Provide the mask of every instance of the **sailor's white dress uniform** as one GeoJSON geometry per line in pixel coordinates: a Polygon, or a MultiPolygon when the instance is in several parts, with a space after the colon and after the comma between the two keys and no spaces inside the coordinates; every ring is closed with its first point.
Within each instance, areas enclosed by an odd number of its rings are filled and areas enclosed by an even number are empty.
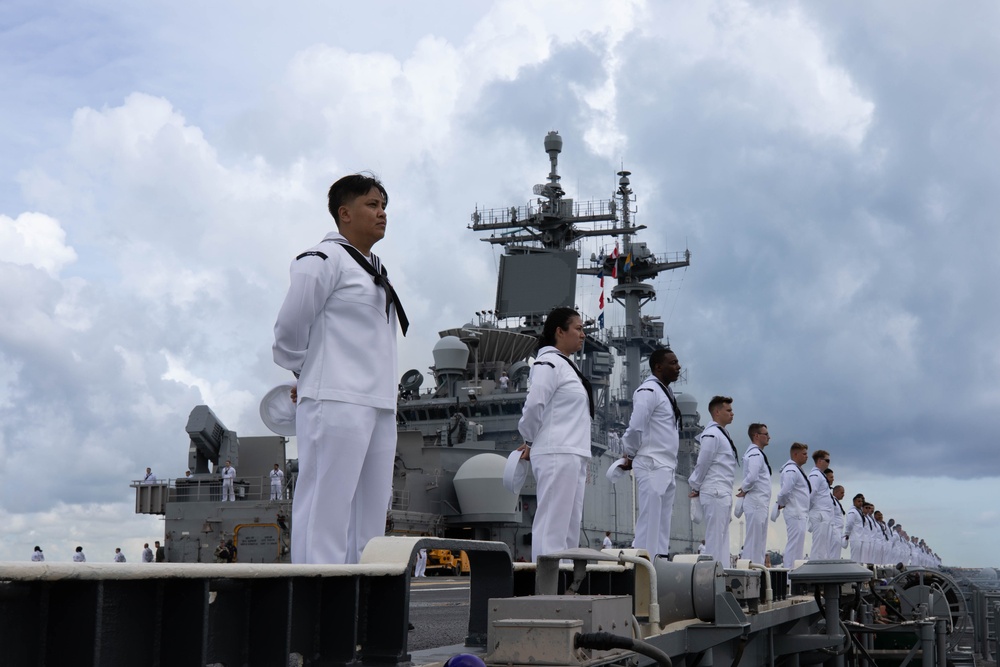
{"type": "Polygon", "coordinates": [[[221,470],[222,480],[222,501],[235,501],[234,481],[236,474],[236,469],[232,466],[226,466],[221,470]]]}
{"type": "Polygon", "coordinates": [[[731,550],[729,528],[732,512],[733,487],[738,463],[736,450],[727,432],[713,420],[699,436],[700,449],[695,467],[688,480],[692,490],[699,494],[693,501],[700,502],[703,510],[705,527],[705,552],[726,567],[730,566],[731,550]]]}
{"type": "Polygon", "coordinates": [[[73,553],[72,560],[75,562],[86,562],[86,557],[82,551],[78,551],[73,553]]]}
{"type": "Polygon", "coordinates": [[[829,545],[831,539],[829,518],[830,514],[831,497],[829,484],[822,470],[814,466],[808,474],[808,479],[811,486],[808,514],[808,528],[813,537],[810,549],[810,559],[825,559],[830,549],[829,545]]]}
{"type": "Polygon", "coordinates": [[[588,465],[590,458],[591,417],[590,412],[591,398],[577,373],[575,364],[552,345],[540,349],[529,376],[530,385],[518,429],[525,442],[530,444],[530,463],[537,487],[537,505],[532,525],[532,561],[537,561],[538,556],[578,547],[582,520],[584,492],[588,465]]]}
{"type": "Polygon", "coordinates": [[[863,532],[866,526],[866,522],[861,512],[855,505],[847,510],[844,531],[844,535],[847,539],[851,560],[855,562],[862,563],[862,549],[864,542],[863,532]]]}
{"type": "MultiPolygon", "coordinates": [[[[386,511],[390,503],[393,462],[396,442],[397,315],[395,303],[387,308],[387,293],[343,246],[348,240],[334,231],[319,244],[298,256],[290,265],[290,287],[275,324],[274,362],[298,375],[296,429],[300,465],[293,504],[292,562],[320,564],[357,563],[369,539],[384,534],[386,511]]],[[[382,268],[376,256],[369,257],[376,271],[382,268]]]]}
{"type": "Polygon", "coordinates": [[[270,500],[276,500],[281,499],[283,483],[283,471],[279,469],[272,469],[269,474],[270,478],[270,500]]]}
{"type": "Polygon", "coordinates": [[[768,512],[771,496],[771,469],[763,450],[755,444],[751,444],[746,450],[743,461],[744,474],[741,487],[744,492],[743,507],[746,529],[746,533],[741,557],[762,565],[766,554],[766,545],[768,512]]]}
{"type": "Polygon", "coordinates": [[[822,558],[831,559],[840,559],[842,552],[842,537],[844,534],[845,510],[839,500],[830,492],[831,503],[829,520],[830,524],[828,549],[827,554],[822,558]]]}
{"type": "Polygon", "coordinates": [[[784,562],[788,568],[794,567],[795,561],[803,559],[804,547],[808,518],[809,500],[811,491],[810,486],[805,474],[795,462],[791,459],[783,465],[781,472],[781,487],[777,497],[777,504],[783,507],[782,513],[786,524],[787,540],[784,556],[784,562]]]}
{"type": "Polygon", "coordinates": [[[633,394],[633,409],[628,427],[623,437],[624,454],[631,459],[637,488],[639,513],[635,526],[634,548],[646,549],[651,556],[669,553],[671,522],[676,487],[675,480],[679,442],[680,414],[669,388],[654,376],[649,376],[633,394]]]}
{"type": "Polygon", "coordinates": [[[116,552],[114,556],[114,562],[118,563],[122,563],[126,562],[126,558],[124,554],[120,552],[116,552]]]}

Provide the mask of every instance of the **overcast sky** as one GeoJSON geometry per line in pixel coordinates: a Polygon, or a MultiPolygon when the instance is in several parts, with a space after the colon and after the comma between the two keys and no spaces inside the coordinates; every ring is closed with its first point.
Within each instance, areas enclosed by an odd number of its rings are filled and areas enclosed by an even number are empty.
{"type": "MultiPolygon", "coordinates": [[[[732,395],[739,443],[752,420],[769,424],[772,462],[781,464],[793,439],[827,449],[849,496],[860,491],[954,565],[999,566],[1000,315],[996,293],[1000,280],[1000,5],[990,2],[549,2],[170,2],[6,0],[0,8],[0,365],[0,560],[25,560],[39,543],[52,561],[68,561],[78,543],[94,561],[110,561],[116,545],[137,561],[142,542],[163,538],[161,521],[135,516],[131,482],[149,465],[162,478],[183,474],[187,455],[186,419],[193,406],[205,402],[239,435],[266,435],[257,410],[261,395],[288,376],[271,362],[272,324],[288,283],[288,262],[331,229],[324,193],[344,173],[371,168],[390,191],[388,237],[378,247],[411,317],[411,333],[400,345],[400,368],[428,369],[436,333],[493,306],[497,252],[465,228],[474,208],[525,204],[549,170],[541,140],[553,128],[565,139],[560,168],[568,195],[579,200],[608,198],[622,165],[631,170],[643,240],[656,252],[691,251],[691,268],[660,277],[649,313],[661,316],[687,376],[680,388],[705,405],[712,394],[732,395]]],[[[579,306],[597,312],[593,281],[580,278],[579,306]]],[[[608,324],[622,322],[612,305],[608,324]]]]}

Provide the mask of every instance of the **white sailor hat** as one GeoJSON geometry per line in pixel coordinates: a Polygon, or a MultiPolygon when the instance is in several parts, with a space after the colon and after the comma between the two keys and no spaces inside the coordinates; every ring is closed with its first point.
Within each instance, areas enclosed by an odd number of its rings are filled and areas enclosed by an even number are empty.
{"type": "Polygon", "coordinates": [[[296,435],[296,405],[291,401],[290,390],[295,385],[292,381],[277,385],[266,393],[260,404],[260,415],[267,428],[278,435],[289,437],[296,435]]]}
{"type": "Polygon", "coordinates": [[[734,517],[739,518],[743,516],[744,510],[744,497],[740,496],[735,498],[734,509],[734,517]]]}
{"type": "Polygon", "coordinates": [[[770,514],[770,519],[772,522],[776,522],[780,512],[779,506],[777,502],[776,502],[773,507],[770,514]]]}
{"type": "Polygon", "coordinates": [[[606,472],[607,479],[612,483],[614,483],[628,472],[621,467],[625,464],[626,460],[625,458],[619,458],[613,462],[606,472]]]}
{"type": "Polygon", "coordinates": [[[690,499],[690,517],[692,522],[698,524],[702,523],[704,516],[704,511],[699,498],[695,497],[690,499]]]}
{"type": "Polygon", "coordinates": [[[519,495],[527,476],[529,464],[527,460],[521,460],[522,451],[514,450],[509,455],[506,462],[503,477],[503,484],[506,489],[515,495],[519,495]]]}

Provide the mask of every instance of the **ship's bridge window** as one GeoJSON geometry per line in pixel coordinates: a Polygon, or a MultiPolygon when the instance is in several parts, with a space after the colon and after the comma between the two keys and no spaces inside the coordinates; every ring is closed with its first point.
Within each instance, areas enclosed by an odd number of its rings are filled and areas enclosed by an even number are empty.
{"type": "Polygon", "coordinates": [[[446,409],[442,407],[433,407],[428,409],[428,418],[433,420],[434,419],[444,420],[449,418],[449,416],[446,409]]]}

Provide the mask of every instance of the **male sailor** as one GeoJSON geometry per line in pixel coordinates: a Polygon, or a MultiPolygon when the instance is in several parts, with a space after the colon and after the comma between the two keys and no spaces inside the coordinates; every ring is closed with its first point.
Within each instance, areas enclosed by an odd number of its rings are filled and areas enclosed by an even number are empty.
{"type": "Polygon", "coordinates": [[[890,533],[883,516],[882,511],[874,511],[875,527],[875,544],[877,545],[874,552],[876,556],[875,564],[885,564],[889,563],[891,559],[890,552],[890,533]]]}
{"type": "Polygon", "coordinates": [[[834,559],[842,559],[842,536],[844,533],[844,524],[846,513],[841,502],[845,494],[844,486],[837,485],[832,488],[832,495],[834,502],[832,512],[830,534],[831,534],[830,547],[827,558],[834,559]]]}
{"type": "Polygon", "coordinates": [[[810,493],[808,515],[808,528],[812,536],[812,543],[810,549],[810,558],[815,559],[824,559],[829,551],[830,532],[829,518],[832,501],[830,494],[829,485],[824,473],[830,462],[830,454],[826,450],[818,449],[811,455],[815,465],[808,474],[808,480],[811,488],[810,493]]]}
{"type": "Polygon", "coordinates": [[[874,505],[866,500],[862,507],[862,516],[864,520],[862,533],[863,537],[861,551],[862,562],[868,564],[875,563],[874,553],[874,549],[876,545],[875,536],[874,505]]]}
{"type": "Polygon", "coordinates": [[[854,496],[853,501],[853,506],[847,511],[846,515],[844,531],[844,539],[850,549],[850,556],[852,561],[859,563],[863,563],[862,556],[862,548],[864,543],[863,532],[866,527],[866,521],[863,516],[864,495],[860,493],[854,496]]]}
{"type": "Polygon", "coordinates": [[[283,484],[283,472],[280,468],[279,464],[275,462],[273,469],[269,472],[270,480],[270,500],[281,500],[283,484]]]}
{"type": "Polygon", "coordinates": [[[370,251],[386,235],[388,198],[384,186],[373,176],[354,174],[339,179],[328,190],[328,209],[338,227],[314,247],[298,255],[290,265],[290,287],[274,326],[273,361],[295,375],[296,431],[300,464],[293,503],[292,562],[310,564],[357,563],[368,540],[384,534],[386,513],[390,500],[396,440],[397,354],[397,323],[405,336],[409,324],[382,261],[370,251]]]}
{"type": "Polygon", "coordinates": [[[708,406],[712,420],[699,436],[700,448],[695,467],[688,481],[692,490],[689,495],[702,505],[706,533],[705,540],[705,553],[729,567],[731,555],[729,524],[731,519],[733,490],[736,469],[739,465],[737,450],[725,427],[733,422],[732,397],[714,396],[708,406]]]}
{"type": "Polygon", "coordinates": [[[236,474],[236,470],[232,465],[230,460],[227,460],[225,465],[222,469],[221,473],[222,479],[222,501],[235,501],[234,481],[236,474]]]}
{"type": "Polygon", "coordinates": [[[800,468],[808,460],[808,445],[796,442],[790,446],[790,459],[783,466],[780,473],[781,485],[777,498],[777,503],[783,514],[786,526],[787,540],[784,556],[784,562],[789,569],[795,567],[795,563],[803,558],[811,487],[806,475],[800,468]]]}
{"type": "Polygon", "coordinates": [[[746,559],[758,564],[763,564],[766,551],[768,509],[771,496],[771,480],[772,470],[764,450],[770,439],[767,424],[753,423],[748,427],[748,435],[751,442],[743,457],[743,480],[739,491],[736,495],[743,498],[743,512],[745,517],[746,533],[741,558],[746,559]]]}
{"type": "Polygon", "coordinates": [[[650,375],[633,394],[633,409],[628,427],[623,436],[625,463],[622,467],[633,470],[636,482],[639,510],[635,526],[634,548],[645,549],[652,558],[658,554],[667,555],[669,550],[672,513],[676,488],[675,483],[681,419],[680,409],[669,385],[679,378],[681,367],[675,353],[669,349],[657,349],[649,357],[650,375]]]}

